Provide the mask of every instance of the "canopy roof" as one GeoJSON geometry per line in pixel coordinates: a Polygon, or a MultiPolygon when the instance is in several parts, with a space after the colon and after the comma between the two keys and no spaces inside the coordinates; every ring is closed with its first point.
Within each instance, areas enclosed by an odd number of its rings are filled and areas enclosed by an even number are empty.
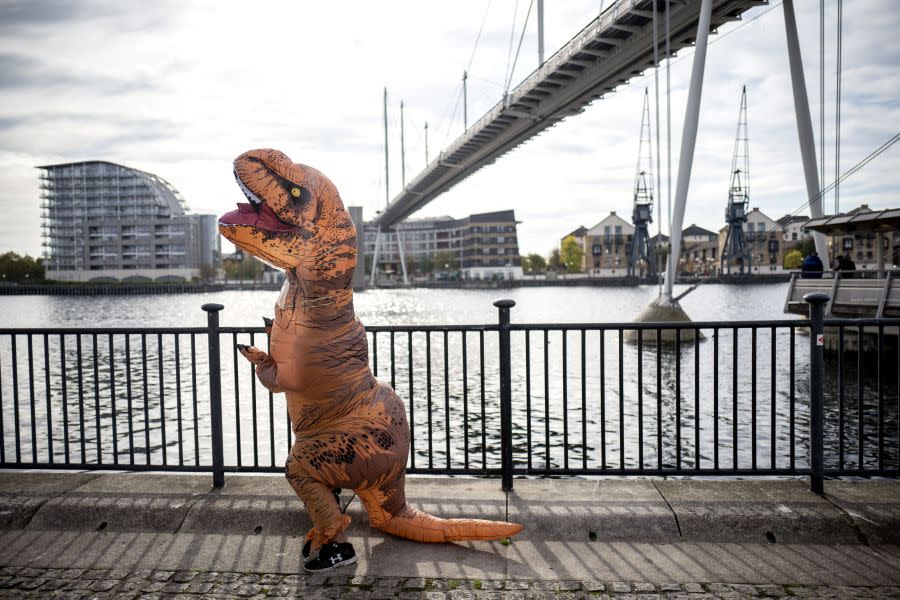
{"type": "Polygon", "coordinates": [[[900,209],[887,209],[879,211],[859,212],[810,219],[805,225],[806,229],[820,232],[827,235],[893,231],[900,229],[900,209]]]}

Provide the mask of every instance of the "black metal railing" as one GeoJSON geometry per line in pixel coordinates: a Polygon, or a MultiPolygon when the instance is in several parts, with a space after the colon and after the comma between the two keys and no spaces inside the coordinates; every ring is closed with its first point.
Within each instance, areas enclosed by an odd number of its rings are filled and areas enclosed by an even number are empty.
{"type": "MultiPolygon", "coordinates": [[[[411,434],[408,472],[501,476],[503,490],[512,489],[514,475],[811,475],[813,489],[820,489],[824,475],[900,475],[900,394],[899,319],[822,320],[822,295],[809,295],[812,320],[602,324],[511,324],[513,301],[499,300],[496,325],[370,326],[368,331],[372,370],[395,389],[406,404],[411,434]]],[[[237,353],[236,343],[265,344],[264,328],[219,326],[220,304],[205,304],[209,320],[206,328],[156,328],[0,329],[0,467],[199,471],[212,472],[215,485],[223,485],[225,472],[279,472],[292,441],[283,395],[270,393],[256,379],[253,367],[237,353]]]]}

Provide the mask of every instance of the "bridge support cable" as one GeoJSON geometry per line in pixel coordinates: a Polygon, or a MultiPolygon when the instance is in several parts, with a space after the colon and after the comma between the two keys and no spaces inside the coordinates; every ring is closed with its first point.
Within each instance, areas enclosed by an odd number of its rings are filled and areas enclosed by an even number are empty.
{"type": "Polygon", "coordinates": [[[409,285],[408,275],[407,270],[404,251],[404,248],[399,226],[395,226],[395,231],[398,247],[399,256],[400,260],[403,279],[404,285],[409,285]]]}
{"type": "Polygon", "coordinates": [[[657,277],[658,295],[662,295],[662,282],[659,265],[659,248],[662,238],[662,217],[661,208],[662,204],[660,200],[661,190],[660,135],[659,78],[659,63],[658,11],[656,2],[653,3],[652,10],[653,48],[655,105],[655,133],[656,155],[656,184],[655,188],[657,196],[657,234],[656,248],[654,248],[654,270],[657,277]]]}
{"type": "Polygon", "coordinates": [[[388,112],[387,105],[388,101],[387,90],[385,86],[383,98],[384,122],[384,147],[385,169],[385,182],[386,204],[390,204],[389,179],[389,148],[388,125],[388,112]]]}
{"type": "Polygon", "coordinates": [[[543,0],[538,0],[537,16],[538,30],[538,67],[544,64],[544,35],[543,4],[543,0]]]}
{"type": "MultiPolygon", "coordinates": [[[[784,0],[782,5],[784,18],[797,128],[808,198],[810,198],[810,213],[813,218],[823,217],[822,201],[817,165],[814,137],[800,49],[793,0],[784,0]]],[[[823,233],[813,232],[816,249],[826,271],[830,270],[827,243],[823,233]]]]}
{"type": "Polygon", "coordinates": [[[687,105],[683,129],[675,196],[674,211],[671,227],[670,249],[665,281],[665,287],[662,300],[669,303],[674,303],[672,295],[676,270],[679,258],[683,222],[695,148],[706,58],[707,43],[710,29],[712,6],[712,0],[702,0],[696,39],[696,48],[692,68],[687,105]]]}
{"type": "Polygon", "coordinates": [[[381,237],[381,229],[380,225],[377,229],[371,269],[370,280],[370,285],[375,287],[378,265],[381,237]]]}
{"type": "Polygon", "coordinates": [[[825,0],[820,0],[820,46],[819,50],[820,68],[819,78],[820,90],[820,138],[819,142],[820,156],[820,168],[819,189],[822,190],[825,186],[826,169],[825,128],[825,30],[825,0]]]}
{"type": "Polygon", "coordinates": [[[841,105],[842,83],[842,0],[837,0],[837,31],[836,54],[836,76],[835,133],[835,184],[834,192],[835,214],[840,214],[840,162],[841,140],[841,105]]]}

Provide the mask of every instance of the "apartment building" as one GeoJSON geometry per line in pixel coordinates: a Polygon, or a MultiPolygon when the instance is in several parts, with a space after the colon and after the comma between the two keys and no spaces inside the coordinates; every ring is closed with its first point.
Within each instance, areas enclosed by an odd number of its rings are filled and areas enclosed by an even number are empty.
{"type": "Polygon", "coordinates": [[[719,234],[700,227],[695,224],[691,225],[682,231],[679,272],[687,274],[709,274],[716,271],[718,266],[719,248],[719,234]]]}
{"type": "MultiPolygon", "coordinates": [[[[517,223],[513,209],[494,212],[474,214],[461,219],[454,219],[448,216],[429,218],[409,219],[396,226],[397,234],[393,230],[381,233],[378,252],[378,271],[387,275],[400,273],[401,269],[398,234],[409,271],[415,272],[417,265],[427,264],[430,268],[424,270],[439,273],[460,272],[464,279],[519,279],[523,277],[517,239],[517,223]]],[[[364,245],[368,271],[375,250],[378,227],[366,222],[364,245]]]]}
{"type": "Polygon", "coordinates": [[[158,176],[106,161],[87,161],[40,166],[43,254],[47,279],[65,281],[143,281],[190,280],[199,276],[201,265],[216,265],[220,251],[215,215],[192,214],[184,199],[173,186],[158,176]]]}
{"type": "Polygon", "coordinates": [[[586,231],[583,238],[584,257],[583,262],[583,269],[589,274],[599,276],[623,276],[627,274],[628,258],[628,252],[635,229],[633,225],[612,211],[608,216],[586,231]]]}

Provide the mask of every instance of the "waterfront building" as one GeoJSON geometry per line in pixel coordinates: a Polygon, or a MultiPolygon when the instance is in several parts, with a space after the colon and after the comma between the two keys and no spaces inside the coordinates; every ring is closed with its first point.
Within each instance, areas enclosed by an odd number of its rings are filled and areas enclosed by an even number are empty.
{"type": "Polygon", "coordinates": [[[577,229],[564,236],[560,240],[559,244],[560,252],[562,249],[562,245],[565,240],[570,237],[574,238],[576,243],[579,247],[583,247],[584,243],[584,239],[585,235],[588,230],[585,226],[579,226],[577,229]]]}
{"type": "Polygon", "coordinates": [[[693,224],[682,231],[682,245],[679,271],[682,273],[707,275],[716,272],[718,266],[719,234],[693,224]]]}
{"type": "Polygon", "coordinates": [[[220,251],[216,215],[192,214],[184,199],[172,185],[155,175],[106,161],[79,162],[40,166],[43,254],[47,279],[63,281],[183,281],[197,278],[215,267],[220,251]]]}
{"type": "MultiPolygon", "coordinates": [[[[406,220],[396,226],[401,241],[408,270],[413,276],[434,273],[436,278],[445,279],[461,276],[466,279],[521,279],[523,275],[517,239],[517,222],[513,210],[468,215],[461,219],[444,216],[406,220]]],[[[400,255],[396,234],[392,231],[381,233],[378,262],[380,271],[390,277],[401,272],[400,255]]],[[[367,271],[371,270],[371,261],[375,251],[377,227],[369,222],[364,224],[364,243],[367,271]]]]}
{"type": "Polygon", "coordinates": [[[628,252],[635,229],[633,225],[612,211],[609,215],[585,232],[583,246],[584,250],[583,267],[588,274],[596,276],[623,276],[627,275],[628,257],[628,252]]]}
{"type": "Polygon", "coordinates": [[[809,217],[804,215],[786,215],[776,220],[782,231],[782,239],[786,242],[795,242],[813,238],[812,234],[806,229],[805,224],[809,221],[809,217]]]}

